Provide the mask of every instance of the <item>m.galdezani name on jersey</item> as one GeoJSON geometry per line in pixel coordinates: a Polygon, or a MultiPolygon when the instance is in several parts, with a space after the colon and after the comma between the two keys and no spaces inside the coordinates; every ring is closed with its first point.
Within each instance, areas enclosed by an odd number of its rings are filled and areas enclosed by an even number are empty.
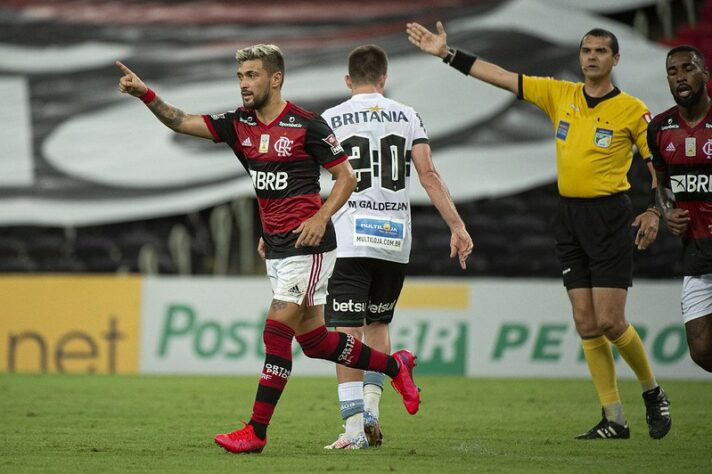
{"type": "Polygon", "coordinates": [[[404,202],[384,202],[364,201],[360,201],[348,200],[348,206],[353,209],[364,209],[380,211],[408,211],[408,203],[404,202]]]}
{"type": "Polygon", "coordinates": [[[408,122],[408,119],[403,111],[397,110],[380,110],[376,111],[366,110],[349,113],[351,112],[335,116],[331,118],[331,125],[332,129],[336,129],[342,126],[374,121],[381,122],[408,122]]]}

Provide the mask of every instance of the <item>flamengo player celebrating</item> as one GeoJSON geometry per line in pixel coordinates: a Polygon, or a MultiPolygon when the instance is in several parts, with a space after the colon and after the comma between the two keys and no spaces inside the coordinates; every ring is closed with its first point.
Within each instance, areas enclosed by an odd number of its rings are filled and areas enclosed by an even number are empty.
{"type": "Polygon", "coordinates": [[[239,66],[237,74],[244,106],[234,112],[213,116],[188,114],[164,102],[127,67],[117,62],[124,75],[119,82],[120,91],[140,98],[157,118],[174,131],[226,143],[251,175],[259,205],[267,270],[274,296],[268,311],[264,330],[265,360],[249,424],[232,432],[215,436],[215,442],[230,452],[239,453],[261,452],[267,441],[267,428],[290,374],[292,366],[291,342],[295,335],[305,355],[359,368],[383,372],[392,377],[394,388],[401,394],[408,413],[417,413],[420,397],[411,375],[415,357],[409,351],[399,351],[390,356],[371,349],[349,335],[327,330],[324,324],[323,306],[327,281],[334,266],[336,241],[330,218],[349,197],[356,183],[353,171],[341,147],[330,129],[318,115],[304,110],[283,99],[281,93],[284,76],[284,60],[280,49],[273,45],[257,45],[237,51],[236,57],[239,66]],[[324,167],[337,179],[328,198],[323,204],[319,194],[319,166],[324,167]]]}
{"type": "Polygon", "coordinates": [[[690,355],[694,362],[708,372],[712,372],[712,102],[709,97],[706,84],[709,78],[702,53],[696,48],[689,46],[678,46],[668,52],[666,62],[667,77],[670,90],[677,105],[656,116],[648,127],[648,140],[658,181],[664,187],[673,191],[675,203],[667,193],[657,192],[666,222],[672,233],[682,238],[683,246],[683,271],[684,275],[681,306],[690,355]]]}
{"type": "MultiPolygon", "coordinates": [[[[409,194],[412,163],[417,171],[421,183],[451,231],[450,257],[457,255],[463,270],[473,244],[445,186],[433,164],[427,134],[415,109],[383,97],[388,63],[386,52],[375,44],[355,48],[349,55],[346,83],[352,94],[350,99],[325,111],[322,115],[333,129],[348,155],[358,177],[358,186],[348,202],[334,215],[338,244],[334,274],[329,281],[325,313],[327,324],[358,339],[365,339],[372,348],[390,353],[389,325],[402,288],[411,247],[410,202],[409,194]]],[[[379,402],[384,380],[383,374],[337,366],[338,394],[346,431],[325,449],[360,449],[381,444],[382,436],[379,421],[379,402]]]]}

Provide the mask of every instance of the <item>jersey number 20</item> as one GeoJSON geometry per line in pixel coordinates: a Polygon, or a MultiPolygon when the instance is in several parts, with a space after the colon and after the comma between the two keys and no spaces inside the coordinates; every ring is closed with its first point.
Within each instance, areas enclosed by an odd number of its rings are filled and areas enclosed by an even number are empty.
{"type": "Polygon", "coordinates": [[[410,157],[405,148],[406,141],[404,137],[392,134],[379,138],[378,149],[372,151],[369,138],[361,135],[353,135],[340,142],[349,156],[349,160],[356,173],[358,181],[357,186],[354,192],[358,193],[373,187],[373,176],[380,176],[380,188],[396,192],[405,188],[405,180],[407,175],[406,164],[410,161],[410,157]]]}

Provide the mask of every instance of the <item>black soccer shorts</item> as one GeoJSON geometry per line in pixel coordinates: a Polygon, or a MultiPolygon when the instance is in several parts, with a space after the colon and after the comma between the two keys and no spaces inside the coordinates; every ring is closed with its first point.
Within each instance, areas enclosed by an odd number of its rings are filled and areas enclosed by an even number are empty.
{"type": "Polygon", "coordinates": [[[630,199],[625,193],[590,199],[561,197],[554,225],[557,256],[561,264],[564,285],[567,289],[582,288],[619,288],[626,289],[632,285],[634,234],[631,226],[634,218],[630,199]]]}
{"type": "Polygon", "coordinates": [[[407,264],[393,262],[370,258],[354,257],[356,258],[338,258],[328,285],[328,291],[325,308],[325,315],[326,325],[332,327],[357,327],[374,322],[390,323],[393,317],[395,307],[404,283],[407,264]]]}

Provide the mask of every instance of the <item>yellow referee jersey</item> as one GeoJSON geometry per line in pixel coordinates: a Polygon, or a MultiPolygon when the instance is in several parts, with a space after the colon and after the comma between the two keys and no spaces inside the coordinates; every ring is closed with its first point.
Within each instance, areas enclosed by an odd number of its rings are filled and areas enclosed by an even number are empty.
{"type": "Polygon", "coordinates": [[[583,83],[575,83],[542,77],[522,76],[520,97],[545,111],[553,123],[556,143],[558,186],[560,196],[582,198],[600,197],[626,191],[631,187],[626,177],[632,162],[634,144],[644,159],[651,159],[646,139],[647,124],[651,117],[647,108],[641,100],[622,92],[615,96],[600,102],[593,108],[589,108],[583,92],[583,83]]]}

